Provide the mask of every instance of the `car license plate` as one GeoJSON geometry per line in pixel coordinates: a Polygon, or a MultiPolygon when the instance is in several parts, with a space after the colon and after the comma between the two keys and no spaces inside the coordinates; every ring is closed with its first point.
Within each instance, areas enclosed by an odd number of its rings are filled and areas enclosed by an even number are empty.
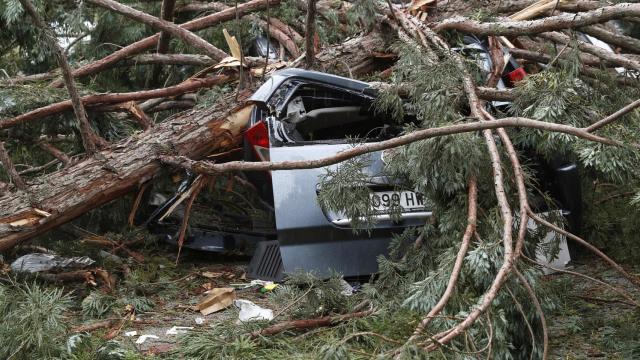
{"type": "Polygon", "coordinates": [[[371,204],[374,210],[379,213],[389,213],[392,208],[400,207],[403,212],[421,211],[425,209],[425,205],[423,196],[412,191],[385,191],[383,192],[376,192],[371,195],[371,204]]]}

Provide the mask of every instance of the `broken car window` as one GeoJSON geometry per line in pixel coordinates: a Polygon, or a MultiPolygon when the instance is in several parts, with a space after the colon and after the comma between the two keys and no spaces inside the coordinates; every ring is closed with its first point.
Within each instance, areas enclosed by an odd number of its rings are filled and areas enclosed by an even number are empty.
{"type": "Polygon", "coordinates": [[[400,129],[392,129],[393,122],[390,117],[374,114],[371,99],[354,93],[317,85],[302,85],[295,90],[286,106],[279,120],[280,125],[290,143],[327,142],[343,142],[351,138],[376,141],[396,135],[400,129]]]}

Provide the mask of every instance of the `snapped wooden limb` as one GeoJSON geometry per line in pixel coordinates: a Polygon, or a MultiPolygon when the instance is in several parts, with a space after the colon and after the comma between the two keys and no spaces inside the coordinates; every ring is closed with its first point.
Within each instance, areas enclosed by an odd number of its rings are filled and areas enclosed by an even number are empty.
{"type": "MultiPolygon", "coordinates": [[[[613,53],[599,47],[577,40],[576,42],[579,50],[596,56],[601,59],[616,65],[630,69],[640,71],[640,61],[621,55],[613,53]]],[[[571,42],[571,38],[568,36],[559,32],[545,32],[537,35],[540,37],[546,39],[565,45],[571,42]]],[[[640,4],[636,5],[640,6],[640,4]]]]}
{"type": "Polygon", "coordinates": [[[615,46],[621,47],[621,48],[637,54],[640,53],[640,39],[639,39],[610,31],[600,26],[589,26],[580,29],[580,31],[597,38],[610,45],[615,46]]]}

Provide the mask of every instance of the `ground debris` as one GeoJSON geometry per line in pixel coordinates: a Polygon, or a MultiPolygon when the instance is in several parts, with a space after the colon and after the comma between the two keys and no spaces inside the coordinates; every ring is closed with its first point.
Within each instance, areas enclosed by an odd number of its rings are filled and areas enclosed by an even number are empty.
{"type": "Polygon", "coordinates": [[[231,306],[236,296],[234,288],[215,288],[206,292],[208,293],[207,297],[200,302],[197,307],[201,314],[206,316],[212,313],[217,312],[231,306]]]}

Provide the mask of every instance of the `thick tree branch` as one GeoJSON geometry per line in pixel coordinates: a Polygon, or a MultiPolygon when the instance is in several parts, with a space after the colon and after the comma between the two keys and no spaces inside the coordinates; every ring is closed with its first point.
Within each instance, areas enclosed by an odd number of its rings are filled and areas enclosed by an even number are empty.
{"type": "MultiPolygon", "coordinates": [[[[228,82],[236,77],[233,75],[218,75],[200,79],[190,79],[180,84],[170,87],[159,89],[126,93],[114,93],[82,96],[81,101],[86,105],[117,103],[135,100],[142,100],[172,96],[178,95],[204,88],[210,87],[228,82]]],[[[22,123],[65,111],[69,110],[72,106],[71,101],[67,100],[36,109],[13,118],[0,120],[0,129],[8,128],[22,123]]]]}
{"type": "MultiPolygon", "coordinates": [[[[573,1],[567,2],[563,1],[559,1],[556,6],[556,10],[572,12],[581,12],[598,9],[603,5],[600,1],[584,0],[579,0],[577,1],[573,1]]],[[[537,2],[534,0],[505,0],[498,3],[496,10],[497,12],[508,13],[512,13],[515,11],[519,11],[537,2]]]]}
{"type": "Polygon", "coordinates": [[[601,23],[611,20],[628,17],[636,17],[640,16],[640,4],[625,3],[603,7],[595,10],[574,14],[563,14],[542,19],[526,21],[518,21],[506,20],[498,22],[491,22],[483,23],[463,17],[456,17],[444,20],[434,25],[434,30],[439,32],[445,30],[458,30],[467,33],[485,36],[491,35],[512,36],[530,35],[545,32],[560,30],[570,28],[576,28],[601,23]]]}
{"type": "Polygon", "coordinates": [[[217,2],[206,3],[200,2],[191,2],[184,5],[177,6],[175,10],[178,13],[188,12],[192,12],[217,11],[221,11],[219,7],[221,5],[226,7],[227,5],[217,2]]]}
{"type": "Polygon", "coordinates": [[[272,27],[273,26],[282,32],[286,34],[292,39],[293,39],[296,44],[302,44],[304,41],[304,37],[295,30],[290,26],[286,24],[277,18],[270,17],[268,21],[272,27]]]}
{"type": "Polygon", "coordinates": [[[244,97],[240,101],[241,106],[230,96],[225,96],[222,100],[207,108],[199,111],[186,113],[156,125],[154,128],[123,140],[102,152],[100,157],[86,157],[69,167],[47,174],[31,185],[28,193],[13,191],[0,197],[0,251],[4,251],[25,240],[59,226],[133,190],[153,177],[161,168],[155,158],[159,152],[182,154],[196,158],[200,158],[212,152],[222,152],[236,147],[248,122],[252,107],[244,102],[244,97]],[[19,220],[29,221],[27,225],[10,225],[19,220]],[[34,208],[32,204],[38,204],[38,209],[34,208]]]}
{"type": "MultiPolygon", "coordinates": [[[[132,19],[146,24],[181,39],[187,44],[199,49],[213,59],[219,61],[229,56],[224,52],[190,31],[171,22],[161,19],[155,17],[112,0],[87,0],[88,2],[113,11],[132,19]]],[[[159,40],[163,37],[159,34],[159,40]]]]}
{"type": "MultiPolygon", "coordinates": [[[[635,60],[627,57],[610,52],[606,50],[579,40],[576,42],[579,49],[584,52],[589,53],[611,63],[633,70],[640,71],[640,61],[635,60]]],[[[544,33],[538,34],[539,37],[563,44],[567,44],[571,42],[571,38],[568,36],[558,32],[546,32],[544,33]]],[[[636,5],[640,6],[640,4],[636,5]]]]}
{"type": "Polygon", "coordinates": [[[639,54],[640,52],[640,39],[639,39],[621,34],[612,32],[600,26],[589,26],[580,29],[580,31],[597,38],[610,45],[620,47],[634,53],[639,54]]]}
{"type": "Polygon", "coordinates": [[[369,310],[341,315],[320,317],[322,318],[285,321],[277,324],[272,325],[266,328],[252,332],[250,335],[251,339],[256,337],[273,335],[289,330],[301,330],[334,325],[343,322],[358,318],[366,317],[374,313],[373,309],[369,310]]]}
{"type": "Polygon", "coordinates": [[[640,106],[640,99],[639,99],[631,103],[620,109],[614,113],[600,120],[586,128],[584,128],[585,131],[590,133],[595,131],[607,125],[612,122],[617,120],[628,113],[632,111],[640,106]]]}

